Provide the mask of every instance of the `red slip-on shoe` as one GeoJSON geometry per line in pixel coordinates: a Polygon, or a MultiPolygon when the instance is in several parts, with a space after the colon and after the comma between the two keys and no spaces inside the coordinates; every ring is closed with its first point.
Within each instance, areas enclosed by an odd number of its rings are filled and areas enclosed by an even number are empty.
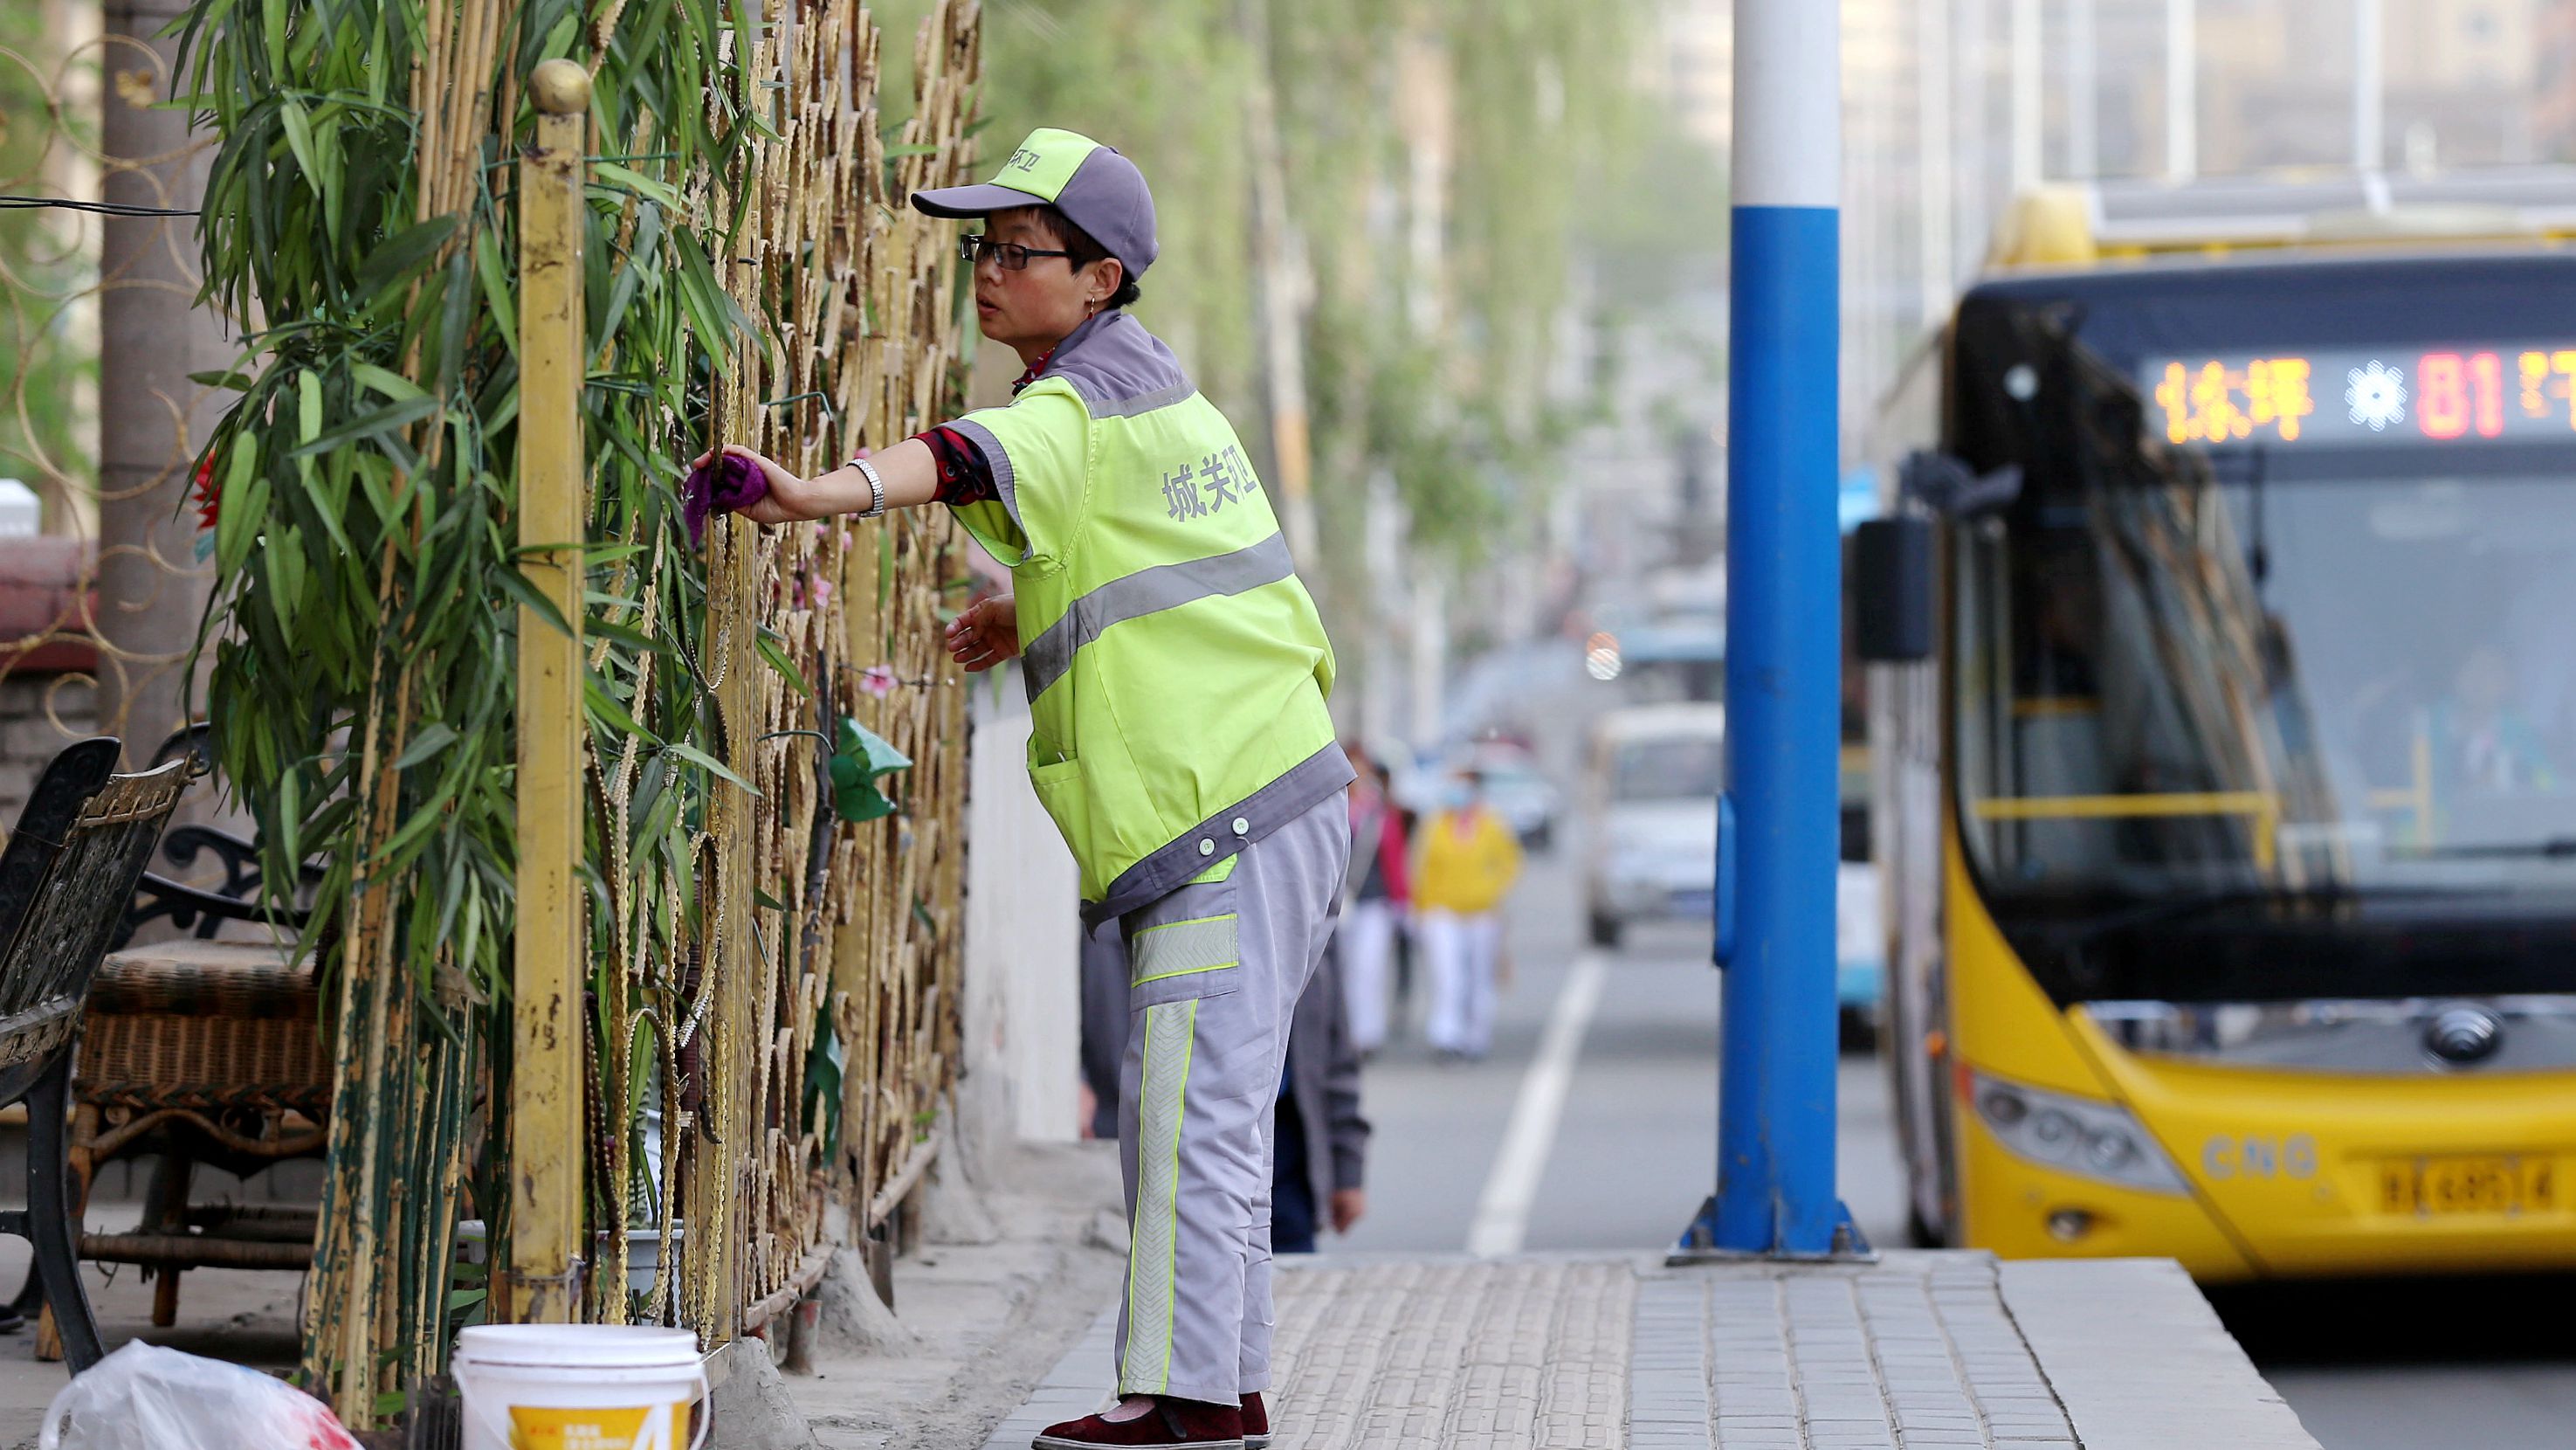
{"type": "Polygon", "coordinates": [[[1210,1404],[1168,1397],[1158,1397],[1153,1411],[1125,1422],[1111,1422],[1097,1414],[1049,1427],[1033,1439],[1033,1450],[1093,1450],[1097,1447],[1128,1447],[1132,1450],[1245,1450],[1241,1412],[1238,1406],[1210,1404]]]}
{"type": "Polygon", "coordinates": [[[1242,1394],[1240,1406],[1241,1424],[1246,1450],[1268,1450],[1271,1440],[1265,1402],[1261,1391],[1242,1394]]]}

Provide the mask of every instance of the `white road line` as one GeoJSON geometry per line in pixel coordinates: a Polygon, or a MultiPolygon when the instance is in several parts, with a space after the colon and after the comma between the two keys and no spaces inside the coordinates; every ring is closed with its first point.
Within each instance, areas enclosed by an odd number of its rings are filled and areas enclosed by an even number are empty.
{"type": "Polygon", "coordinates": [[[1607,971],[1603,956],[1588,951],[1580,956],[1556,999],[1535,1056],[1524,1077],[1506,1133],[1484,1187],[1467,1240],[1467,1252],[1478,1257],[1495,1257],[1517,1253],[1523,1244],[1534,1199],[1560,1123],[1581,1043],[1601,995],[1607,971]]]}

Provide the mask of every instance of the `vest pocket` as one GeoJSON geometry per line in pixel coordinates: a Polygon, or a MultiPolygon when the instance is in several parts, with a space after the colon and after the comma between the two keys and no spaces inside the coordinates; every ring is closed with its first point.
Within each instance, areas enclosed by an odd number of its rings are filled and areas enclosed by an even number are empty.
{"type": "Polygon", "coordinates": [[[1078,758],[1029,766],[1029,776],[1038,801],[1058,827],[1077,863],[1084,868],[1086,895],[1097,884],[1088,880],[1090,863],[1093,859],[1088,794],[1082,780],[1078,758]]]}

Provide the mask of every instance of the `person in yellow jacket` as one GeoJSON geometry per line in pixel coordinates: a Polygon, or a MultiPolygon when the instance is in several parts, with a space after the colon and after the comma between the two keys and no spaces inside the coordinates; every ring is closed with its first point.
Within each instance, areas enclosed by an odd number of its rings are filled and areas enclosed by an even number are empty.
{"type": "Polygon", "coordinates": [[[1423,831],[1414,891],[1418,935],[1433,999],[1425,1037],[1443,1060],[1480,1060],[1489,1050],[1495,1011],[1497,965],[1501,942],[1501,905],[1520,874],[1523,857],[1515,833],[1484,801],[1481,774],[1471,769],[1460,773],[1450,800],[1423,831]]]}

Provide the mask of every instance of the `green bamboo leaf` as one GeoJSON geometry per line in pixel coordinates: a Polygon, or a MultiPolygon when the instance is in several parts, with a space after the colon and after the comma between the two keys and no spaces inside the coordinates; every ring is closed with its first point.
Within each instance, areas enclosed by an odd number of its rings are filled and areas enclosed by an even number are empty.
{"type": "Polygon", "coordinates": [[[415,383],[383,367],[359,361],[350,368],[352,379],[385,397],[399,401],[419,398],[427,396],[415,383]]]}
{"type": "Polygon", "coordinates": [[[595,672],[585,671],[585,703],[590,714],[614,731],[638,737],[648,742],[658,743],[658,738],[635,720],[624,705],[608,688],[595,672]]]}
{"type": "Polygon", "coordinates": [[[395,762],[393,767],[397,772],[406,771],[424,762],[458,740],[458,732],[444,721],[435,723],[422,731],[395,762]]]}
{"type": "Polygon", "coordinates": [[[324,453],[363,440],[378,439],[431,416],[440,410],[439,399],[424,396],[376,409],[336,428],[312,438],[291,452],[289,458],[300,458],[324,453]]]}
{"type": "Polygon", "coordinates": [[[481,228],[476,232],[473,246],[476,268],[486,302],[493,315],[493,327],[513,357],[517,357],[518,335],[515,307],[516,299],[511,289],[509,276],[502,262],[497,234],[493,228],[481,228]]]}
{"type": "Polygon", "coordinates": [[[309,117],[300,100],[290,94],[280,96],[279,117],[289,148],[304,175],[318,186],[320,173],[314,159],[309,117]]]}
{"type": "Polygon", "coordinates": [[[760,794],[751,784],[711,756],[684,742],[666,742],[661,748],[666,753],[697,765],[722,779],[742,788],[756,796],[760,794]]]}
{"type": "Polygon", "coordinates": [[[643,199],[675,213],[683,211],[682,198],[677,189],[666,183],[619,164],[603,160],[591,162],[591,174],[601,182],[608,183],[602,189],[614,194],[620,191],[630,191],[643,199]]]}
{"type": "Polygon", "coordinates": [[[270,538],[259,551],[270,587],[272,607],[277,628],[290,636],[294,633],[302,604],[303,560],[298,533],[290,527],[280,535],[270,538]]]}
{"type": "Polygon", "coordinates": [[[490,575],[492,582],[512,597],[514,601],[536,613],[547,626],[561,633],[572,633],[569,622],[553,600],[540,593],[516,568],[504,566],[493,570],[490,575]]]}
{"type": "Polygon", "coordinates": [[[585,631],[590,637],[604,638],[640,651],[655,652],[659,647],[657,642],[640,632],[622,624],[613,623],[593,614],[585,620],[585,631]]]}
{"type": "Polygon", "coordinates": [[[288,27],[285,0],[263,0],[262,32],[265,41],[269,72],[265,79],[272,84],[282,84],[288,73],[286,50],[288,27]]]}
{"type": "Polygon", "coordinates": [[[414,272],[428,261],[455,230],[456,218],[442,215],[416,223],[375,249],[352,278],[352,290],[362,296],[378,296],[408,281],[414,272]]]}
{"type": "MultiPolygon", "coordinates": [[[[297,374],[299,439],[301,443],[309,444],[319,435],[322,425],[322,380],[320,375],[308,369],[297,374]]],[[[290,453],[291,458],[299,453],[290,453]]]]}
{"type": "Polygon", "coordinates": [[[763,659],[785,679],[798,696],[810,699],[813,693],[811,687],[784,651],[782,644],[774,632],[764,629],[756,640],[756,648],[763,659]]]}
{"type": "Polygon", "coordinates": [[[237,460],[233,467],[235,482],[228,482],[218,514],[215,552],[219,577],[229,580],[238,578],[265,517],[268,489],[266,475],[248,472],[243,462],[237,460]]]}

